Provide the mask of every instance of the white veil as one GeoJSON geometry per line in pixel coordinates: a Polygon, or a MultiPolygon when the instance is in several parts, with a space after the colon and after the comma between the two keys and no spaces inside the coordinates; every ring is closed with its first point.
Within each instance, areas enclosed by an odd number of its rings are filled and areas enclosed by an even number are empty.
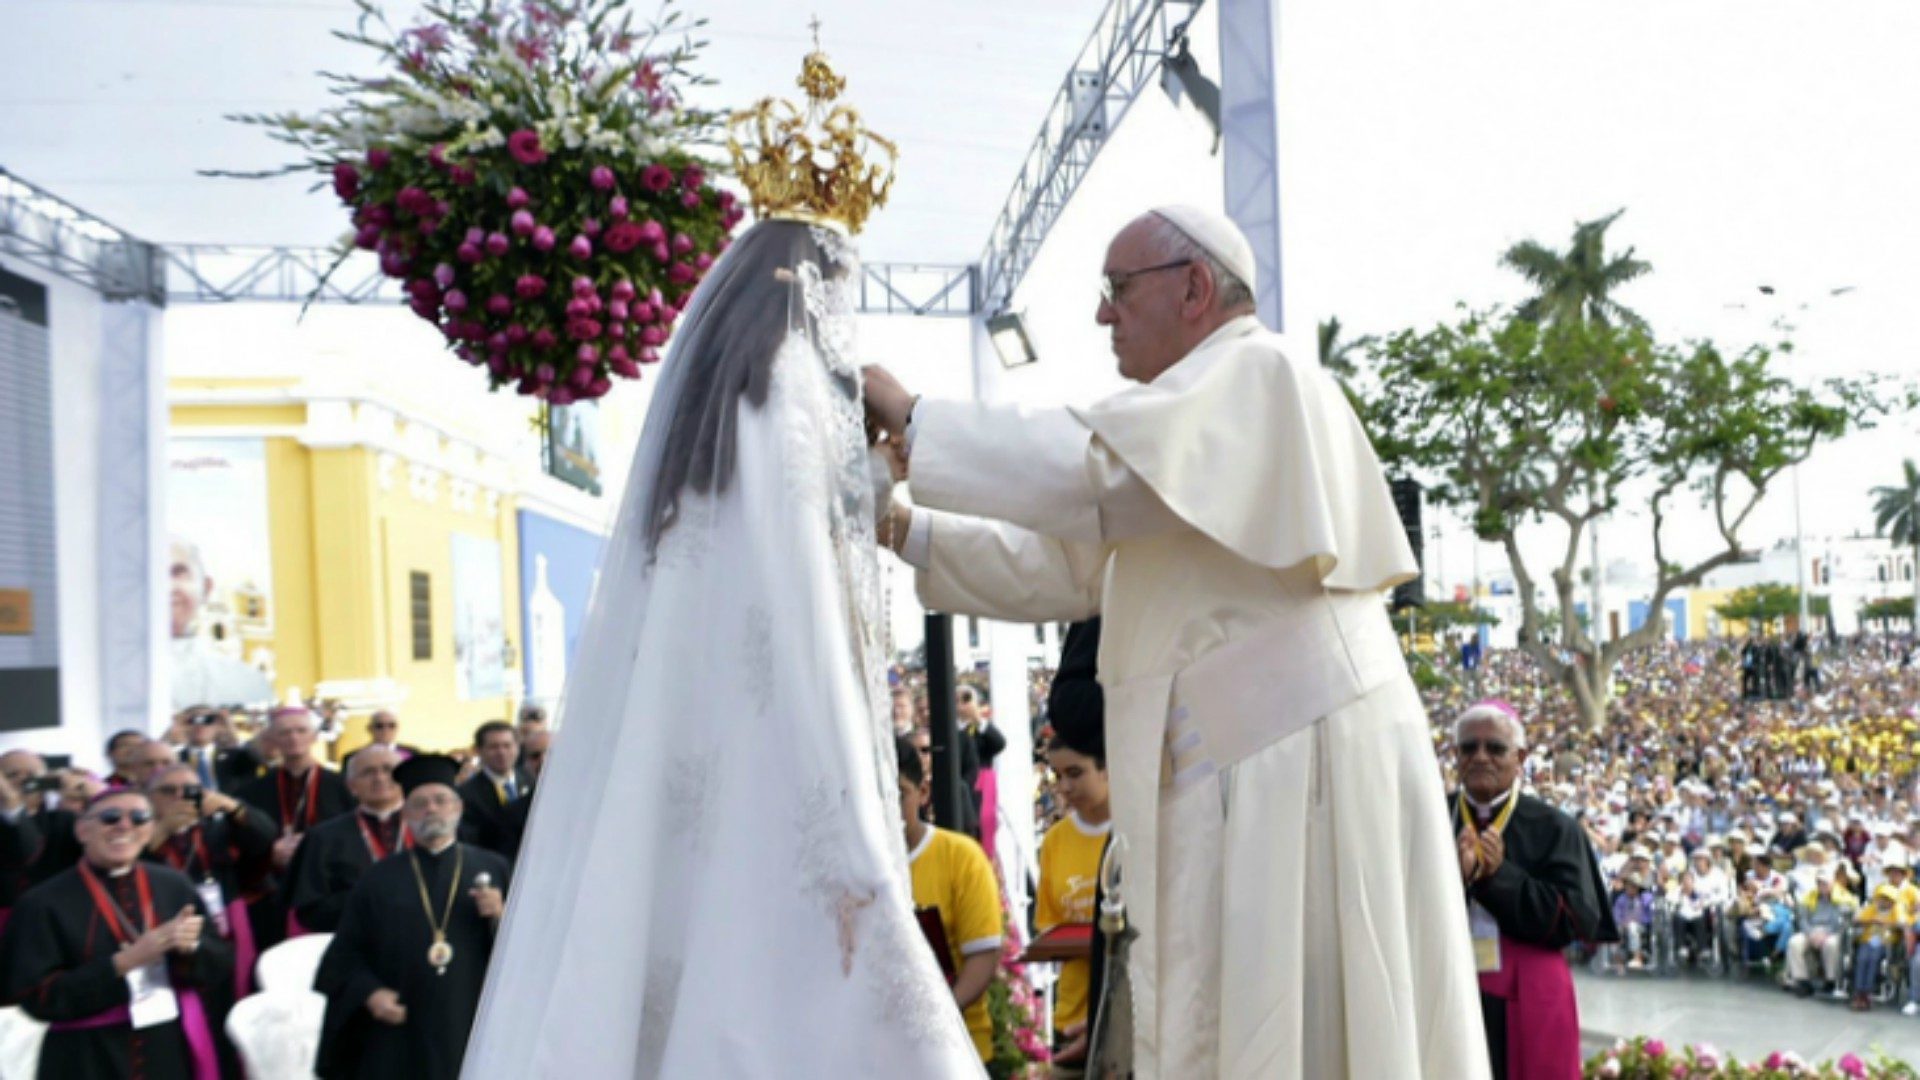
{"type": "Polygon", "coordinates": [[[884,673],[879,575],[850,296],[857,272],[850,243],[823,229],[780,220],[758,224],[734,243],[700,288],[663,366],[558,716],[560,731],[540,783],[464,1068],[468,1077],[979,1075],[979,1061],[910,910],[884,673]]]}

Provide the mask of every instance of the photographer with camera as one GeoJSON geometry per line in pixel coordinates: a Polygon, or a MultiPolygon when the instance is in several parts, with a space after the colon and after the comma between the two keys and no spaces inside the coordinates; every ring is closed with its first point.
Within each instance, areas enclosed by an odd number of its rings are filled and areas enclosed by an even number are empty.
{"type": "Polygon", "coordinates": [[[0,927],[20,894],[71,866],[79,859],[81,847],[74,834],[75,813],[57,808],[62,775],[49,771],[43,758],[31,751],[15,750],[0,755],[0,927]]]}
{"type": "Polygon", "coordinates": [[[209,917],[210,930],[234,946],[235,970],[231,985],[237,997],[249,994],[256,947],[245,897],[249,883],[265,879],[271,872],[272,848],[277,835],[272,819],[229,796],[203,787],[192,765],[182,763],[159,768],[149,780],[147,793],[155,814],[151,840],[144,858],[181,872],[192,882],[209,917]]]}

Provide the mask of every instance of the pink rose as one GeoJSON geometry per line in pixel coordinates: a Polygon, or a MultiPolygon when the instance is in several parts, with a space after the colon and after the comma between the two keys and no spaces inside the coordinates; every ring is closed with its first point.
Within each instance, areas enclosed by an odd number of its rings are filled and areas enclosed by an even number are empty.
{"type": "Polygon", "coordinates": [[[603,243],[608,251],[617,254],[625,254],[631,251],[641,243],[642,228],[629,221],[620,221],[604,232],[603,243]]]}
{"type": "Polygon", "coordinates": [[[549,386],[555,381],[555,371],[551,364],[541,363],[536,368],[533,374],[534,380],[540,385],[549,386]]]}
{"type": "Polygon", "coordinates": [[[1854,1053],[1849,1052],[1845,1054],[1838,1060],[1837,1065],[1840,1071],[1848,1076],[1863,1080],[1868,1074],[1867,1066],[1864,1060],[1854,1053]]]}
{"type": "Polygon", "coordinates": [[[538,297],[544,293],[547,283],[541,276],[533,274],[525,274],[517,279],[515,285],[515,292],[521,299],[530,299],[538,297]]]}
{"type": "Polygon", "coordinates": [[[389,150],[383,147],[374,147],[369,150],[367,156],[367,164],[370,169],[376,171],[385,169],[391,161],[391,154],[389,150]]]}
{"type": "Polygon", "coordinates": [[[452,289],[445,293],[443,303],[448,312],[456,314],[464,312],[468,306],[468,299],[462,290],[452,289]]]}
{"type": "Polygon", "coordinates": [[[513,307],[511,298],[503,294],[493,294],[487,301],[485,306],[488,314],[497,318],[505,317],[511,313],[513,307]]]}
{"type": "Polygon", "coordinates": [[[610,354],[609,359],[609,366],[613,372],[625,378],[632,379],[641,379],[641,371],[639,366],[629,357],[624,354],[614,356],[610,354]]]}
{"type": "Polygon", "coordinates": [[[476,175],[471,169],[461,165],[455,165],[450,168],[449,174],[452,181],[456,186],[463,187],[471,186],[476,181],[476,175]]]}
{"type": "Polygon", "coordinates": [[[417,216],[432,216],[435,206],[433,198],[423,189],[413,186],[409,186],[402,189],[396,197],[396,203],[399,209],[417,216]]]}
{"type": "Polygon", "coordinates": [[[590,172],[590,184],[594,189],[602,191],[611,191],[615,185],[615,175],[613,170],[603,165],[595,165],[590,172]]]}
{"type": "Polygon", "coordinates": [[[643,346],[656,347],[664,343],[666,336],[665,331],[658,326],[649,326],[642,331],[640,340],[643,346]]]}
{"type": "Polygon", "coordinates": [[[697,278],[697,272],[691,264],[684,262],[676,262],[669,269],[668,277],[671,282],[677,284],[690,284],[697,278]]]}
{"type": "Polygon", "coordinates": [[[543,252],[551,251],[556,243],[556,238],[551,228],[542,225],[535,228],[531,236],[531,242],[535,248],[543,252]]]}
{"type": "Polygon", "coordinates": [[[505,379],[508,369],[506,359],[502,356],[495,356],[488,361],[489,370],[495,378],[505,379]]]}
{"type": "Polygon", "coordinates": [[[488,254],[496,257],[506,254],[510,247],[510,241],[504,233],[494,232],[487,235],[485,239],[485,249],[488,254]]]}
{"type": "Polygon", "coordinates": [[[516,323],[508,326],[506,332],[510,344],[517,345],[523,344],[528,340],[530,335],[524,326],[516,323]]]}
{"type": "Polygon", "coordinates": [[[682,206],[689,209],[697,209],[702,206],[703,201],[701,192],[697,190],[686,190],[681,197],[682,206]]]}
{"type": "Polygon", "coordinates": [[[591,257],[593,249],[591,240],[583,235],[576,235],[570,243],[568,250],[570,255],[576,260],[585,260],[591,257]]]}
{"type": "Polygon", "coordinates": [[[599,358],[598,350],[594,345],[582,343],[576,350],[576,359],[578,363],[571,379],[579,388],[584,388],[593,378],[592,365],[596,364],[599,358]]]}
{"type": "Polygon", "coordinates": [[[408,271],[409,263],[405,256],[398,250],[393,248],[388,248],[380,253],[380,263],[382,272],[391,277],[404,277],[408,271]]]}
{"type": "Polygon", "coordinates": [[[463,243],[456,250],[456,256],[460,261],[470,264],[476,264],[484,259],[484,251],[473,243],[463,243]]]}
{"type": "Polygon", "coordinates": [[[628,200],[623,196],[614,196],[609,205],[609,215],[616,220],[623,220],[628,217],[630,210],[628,200]]]}
{"type": "Polygon", "coordinates": [[[510,221],[510,228],[513,233],[523,237],[531,235],[538,226],[532,214],[524,209],[513,212],[510,221]]]}
{"type": "Polygon", "coordinates": [[[713,263],[713,258],[709,253],[702,252],[695,258],[695,266],[703,272],[709,269],[713,263]]]}
{"type": "Polygon", "coordinates": [[[519,164],[527,166],[538,165],[546,159],[547,154],[541,143],[538,133],[530,129],[522,129],[508,136],[508,148],[510,153],[519,164]]]}
{"type": "Polygon", "coordinates": [[[509,209],[522,209],[530,204],[530,196],[522,187],[514,186],[509,192],[506,200],[509,209]]]}
{"type": "Polygon", "coordinates": [[[718,206],[724,211],[730,211],[735,207],[737,199],[733,192],[725,190],[721,190],[718,194],[717,199],[718,206]]]}
{"type": "Polygon", "coordinates": [[[360,178],[358,170],[351,164],[346,162],[335,163],[332,171],[334,192],[344,202],[351,203],[358,194],[360,178]]]}
{"type": "Polygon", "coordinates": [[[629,317],[629,310],[626,301],[614,300],[608,305],[607,312],[610,319],[621,322],[626,321],[629,317]]]}
{"type": "Polygon", "coordinates": [[[362,226],[356,231],[354,243],[357,248],[370,251],[375,249],[378,245],[380,234],[379,226],[368,224],[362,226]]]}
{"type": "Polygon", "coordinates": [[[1764,1064],[1767,1069],[1776,1070],[1782,1067],[1785,1062],[1785,1055],[1780,1051],[1775,1051],[1766,1058],[1764,1064]]]}
{"type": "Polygon", "coordinates": [[[428,152],[428,159],[433,166],[444,168],[447,164],[445,156],[445,144],[434,144],[428,152]]]}
{"type": "Polygon", "coordinates": [[[642,169],[641,184],[646,190],[656,193],[661,193],[673,188],[674,176],[670,168],[660,164],[652,164],[642,169]]]}
{"type": "Polygon", "coordinates": [[[623,301],[630,301],[634,299],[636,291],[631,281],[626,279],[621,279],[612,286],[610,294],[613,299],[623,301]]]}
{"type": "Polygon", "coordinates": [[[593,379],[587,392],[587,396],[592,399],[600,398],[610,391],[612,387],[611,381],[602,375],[593,379]]]}
{"type": "Polygon", "coordinates": [[[506,353],[511,345],[505,331],[497,331],[488,337],[488,345],[490,353],[497,356],[506,353]]]}
{"type": "Polygon", "coordinates": [[[642,364],[650,364],[657,363],[661,358],[660,352],[655,348],[643,348],[640,352],[638,358],[642,364]]]}
{"type": "Polygon", "coordinates": [[[565,386],[552,388],[548,393],[548,399],[552,405],[563,406],[571,404],[576,400],[576,396],[572,390],[565,386]]]}
{"type": "Polygon", "coordinates": [[[583,298],[595,295],[596,289],[593,280],[583,274],[575,277],[571,283],[571,291],[574,296],[583,298]]]}
{"type": "Polygon", "coordinates": [[[596,237],[602,232],[602,226],[598,219],[592,218],[588,218],[583,220],[581,228],[581,232],[590,239],[596,237]]]}
{"type": "Polygon", "coordinates": [[[444,263],[436,264],[433,273],[433,278],[436,284],[442,289],[450,288],[455,280],[455,272],[452,266],[444,263]]]}
{"type": "Polygon", "coordinates": [[[676,233],[672,240],[672,249],[675,254],[685,254],[691,251],[694,245],[692,240],[686,233],[676,233]]]}
{"type": "Polygon", "coordinates": [[[661,223],[655,220],[649,220],[638,225],[640,242],[645,244],[656,245],[665,241],[667,235],[661,223]]]}
{"type": "Polygon", "coordinates": [[[551,329],[543,327],[533,333],[530,343],[538,351],[550,351],[558,342],[557,336],[551,329]]]}
{"type": "Polygon", "coordinates": [[[703,185],[705,180],[704,170],[696,164],[687,167],[682,173],[680,179],[682,186],[689,191],[697,189],[703,185]]]}
{"type": "Polygon", "coordinates": [[[665,263],[671,261],[672,256],[668,244],[663,241],[654,245],[652,251],[653,256],[658,262],[665,263]]]}

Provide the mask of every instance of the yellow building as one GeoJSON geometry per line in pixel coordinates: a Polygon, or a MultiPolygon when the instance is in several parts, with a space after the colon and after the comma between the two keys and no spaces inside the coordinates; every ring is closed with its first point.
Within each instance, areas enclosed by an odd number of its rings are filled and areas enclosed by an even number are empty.
{"type": "MultiPolygon", "coordinates": [[[[405,739],[419,746],[461,747],[484,720],[511,718],[522,691],[516,499],[503,464],[419,417],[409,417],[374,399],[313,400],[294,379],[174,379],[169,385],[171,436],[178,446],[208,445],[201,440],[260,440],[265,467],[266,529],[271,569],[266,629],[241,631],[244,659],[272,672],[276,696],[337,697],[360,715],[378,706],[393,706],[403,714],[405,739]]],[[[209,567],[218,591],[220,572],[209,567]]]]}

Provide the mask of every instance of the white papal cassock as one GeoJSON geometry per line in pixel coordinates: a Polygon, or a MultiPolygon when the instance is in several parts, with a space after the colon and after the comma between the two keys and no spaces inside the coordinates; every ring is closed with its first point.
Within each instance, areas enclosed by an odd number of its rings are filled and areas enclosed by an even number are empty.
{"type": "Polygon", "coordinates": [[[1321,370],[1285,358],[1276,339],[1249,316],[1229,322],[1158,378],[1087,408],[1051,410],[926,400],[914,410],[910,486],[917,508],[907,550],[928,608],[1019,621],[1071,620],[1104,614],[1098,676],[1106,691],[1108,760],[1115,828],[1129,839],[1128,878],[1157,886],[1126,893],[1138,939],[1130,956],[1140,1077],[1473,1078],[1488,1074],[1475,971],[1427,719],[1408,676],[1379,593],[1416,571],[1377,459],[1341,391],[1321,370]]]}

